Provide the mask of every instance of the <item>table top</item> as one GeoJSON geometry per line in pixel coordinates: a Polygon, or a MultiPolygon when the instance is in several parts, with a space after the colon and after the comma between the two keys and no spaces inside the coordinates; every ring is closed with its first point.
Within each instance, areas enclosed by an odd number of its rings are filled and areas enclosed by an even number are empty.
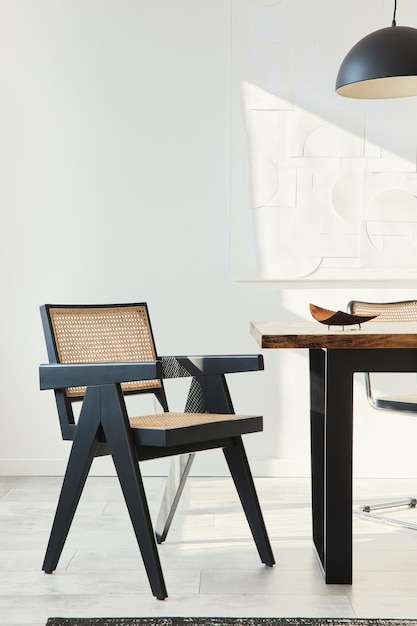
{"type": "Polygon", "coordinates": [[[326,325],[315,322],[288,323],[284,322],[251,322],[250,329],[251,333],[261,348],[330,348],[338,349],[371,348],[417,348],[417,323],[403,322],[377,322],[371,321],[363,324],[360,329],[356,326],[347,326],[343,329],[339,327],[332,327],[328,329],[326,325]]]}

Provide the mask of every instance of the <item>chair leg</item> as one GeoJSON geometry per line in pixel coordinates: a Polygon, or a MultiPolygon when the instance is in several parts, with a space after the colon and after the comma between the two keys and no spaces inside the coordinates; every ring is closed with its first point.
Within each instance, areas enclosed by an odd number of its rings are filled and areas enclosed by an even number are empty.
{"type": "Polygon", "coordinates": [[[90,389],[86,395],[78,423],[62,487],[48,544],[42,568],[47,574],[55,570],[61,554],[77,508],[90,468],[99,444],[97,433],[99,426],[99,420],[97,414],[93,409],[96,399],[97,393],[96,389],[90,389]]]}
{"type": "Polygon", "coordinates": [[[173,457],[171,462],[167,478],[157,521],[155,528],[156,539],[159,544],[164,542],[170,527],[189,474],[195,455],[194,453],[173,457]]]}
{"type": "MultiPolygon", "coordinates": [[[[211,376],[194,376],[191,383],[185,406],[185,412],[192,412],[203,413],[207,412],[218,413],[227,413],[234,414],[234,409],[224,374],[211,376]]],[[[156,537],[159,544],[165,541],[188,477],[195,453],[182,455],[172,459],[161,503],[156,526],[156,537]]],[[[167,411],[167,405],[165,395],[161,403],[167,411]]]]}
{"type": "Polygon", "coordinates": [[[248,461],[241,437],[237,437],[235,445],[223,449],[224,454],[234,482],[240,499],[261,559],[264,564],[271,567],[275,564],[275,560],[270,543],[264,521],[248,461]]]}
{"type": "MultiPolygon", "coordinates": [[[[155,531],[157,541],[159,545],[165,541],[180,500],[196,453],[174,456],[171,461],[158,515],[155,531]]],[[[194,376],[190,385],[185,407],[185,412],[206,412],[206,407],[205,400],[201,384],[194,376]]],[[[169,410],[165,399],[165,410],[169,410]]]]}
{"type": "Polygon", "coordinates": [[[125,500],[152,591],[156,598],[162,600],[167,597],[167,593],[157,548],[146,497],[130,427],[123,399],[120,390],[113,386],[101,387],[102,396],[101,400],[102,412],[101,421],[108,446],[111,452],[125,500]]]}

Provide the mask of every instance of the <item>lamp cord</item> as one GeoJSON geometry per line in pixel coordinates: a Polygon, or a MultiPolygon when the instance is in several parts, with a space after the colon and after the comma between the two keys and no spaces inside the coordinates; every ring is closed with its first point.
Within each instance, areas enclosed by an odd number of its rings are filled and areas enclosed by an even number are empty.
{"type": "Polygon", "coordinates": [[[396,26],[396,14],[397,4],[397,0],[394,0],[394,11],[393,15],[392,24],[393,27],[396,26]]]}

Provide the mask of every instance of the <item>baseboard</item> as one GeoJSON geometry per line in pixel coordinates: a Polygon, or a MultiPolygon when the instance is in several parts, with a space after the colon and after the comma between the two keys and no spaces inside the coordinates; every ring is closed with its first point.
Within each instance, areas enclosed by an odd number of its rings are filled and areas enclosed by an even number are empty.
{"type": "MultiPolygon", "coordinates": [[[[0,459],[0,476],[59,476],[64,475],[67,459],[0,459]]],[[[261,477],[308,477],[310,473],[309,459],[279,459],[249,458],[250,465],[254,476],[261,477]]],[[[403,463],[395,462],[388,463],[385,459],[354,464],[354,470],[353,474],[355,478],[406,478],[417,479],[417,464],[409,461],[403,463]]],[[[221,451],[216,450],[197,454],[190,472],[191,476],[229,476],[228,469],[221,451]]],[[[170,458],[144,462],[140,464],[142,476],[167,476],[170,458]]],[[[95,459],[90,474],[94,476],[114,476],[115,472],[112,460],[108,457],[95,459]]]]}
{"type": "MultiPolygon", "coordinates": [[[[59,476],[65,473],[67,459],[0,459],[0,476],[59,476]]],[[[303,460],[263,459],[248,459],[254,476],[264,476],[301,477],[309,475],[309,463],[303,460]]],[[[197,454],[189,475],[200,476],[228,476],[229,472],[221,451],[216,450],[197,454]]],[[[170,460],[166,458],[152,461],[147,461],[140,464],[142,476],[167,476],[170,460]]],[[[91,476],[111,476],[115,475],[113,463],[109,457],[95,459],[90,472],[91,476]]]]}

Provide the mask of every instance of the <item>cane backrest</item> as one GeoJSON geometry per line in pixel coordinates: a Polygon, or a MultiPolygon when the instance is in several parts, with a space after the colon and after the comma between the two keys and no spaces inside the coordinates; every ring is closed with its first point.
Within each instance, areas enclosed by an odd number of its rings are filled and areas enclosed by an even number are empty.
{"type": "MultiPolygon", "coordinates": [[[[51,325],[56,361],[60,363],[85,363],[145,361],[155,361],[157,357],[146,304],[138,304],[126,306],[76,307],[47,307],[51,325]]],[[[122,383],[123,392],[149,391],[161,389],[161,381],[157,379],[122,383]]],[[[73,387],[66,390],[67,396],[71,398],[77,398],[84,395],[85,387],[73,387]]]]}
{"type": "Polygon", "coordinates": [[[373,322],[417,322],[417,301],[403,301],[384,303],[375,303],[355,300],[349,303],[349,309],[351,313],[362,315],[371,315],[375,314],[379,317],[374,318],[373,322]]]}
{"type": "MultiPolygon", "coordinates": [[[[372,302],[353,300],[348,304],[348,311],[355,314],[362,315],[378,315],[373,319],[366,323],[394,322],[398,323],[407,322],[417,322],[417,301],[412,300],[392,302],[372,302]]],[[[370,373],[365,373],[365,383],[367,398],[371,406],[376,409],[381,409],[415,413],[417,412],[417,394],[413,393],[389,395],[380,395],[377,397],[374,391],[370,373]]]]}

